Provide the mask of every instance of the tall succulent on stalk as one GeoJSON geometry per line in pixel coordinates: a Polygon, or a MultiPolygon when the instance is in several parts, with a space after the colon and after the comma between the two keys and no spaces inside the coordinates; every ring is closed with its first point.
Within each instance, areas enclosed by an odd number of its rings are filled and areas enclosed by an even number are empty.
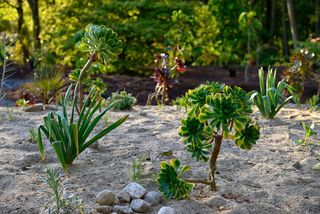
{"type": "Polygon", "coordinates": [[[157,179],[160,185],[160,189],[167,198],[181,198],[187,196],[192,189],[191,184],[200,183],[209,185],[212,192],[217,190],[215,179],[216,164],[220,149],[223,139],[233,139],[236,145],[243,149],[250,150],[259,138],[259,128],[250,118],[252,104],[249,96],[245,91],[238,87],[232,88],[219,83],[212,82],[200,86],[193,90],[188,91],[183,98],[185,106],[187,110],[187,114],[186,118],[182,119],[179,133],[182,137],[182,141],[186,146],[186,150],[192,154],[192,157],[199,161],[209,162],[209,175],[208,179],[186,179],[182,178],[182,174],[190,168],[186,165],[180,169],[180,162],[176,160],[171,160],[169,164],[165,162],[161,163],[161,170],[157,179]]]}
{"type": "Polygon", "coordinates": [[[91,24],[87,26],[84,36],[81,41],[81,46],[85,52],[89,52],[90,56],[83,68],[80,71],[78,77],[78,82],[76,86],[75,91],[80,93],[79,97],[80,105],[80,109],[82,108],[83,104],[84,95],[84,91],[82,83],[83,78],[86,72],[94,62],[99,61],[105,64],[116,61],[118,57],[122,50],[122,42],[118,38],[117,33],[103,25],[95,25],[91,24]]]}
{"type": "Polygon", "coordinates": [[[181,59],[175,57],[172,61],[174,62],[170,63],[170,59],[168,59],[169,55],[162,53],[155,56],[155,61],[154,59],[155,64],[154,71],[152,77],[156,83],[155,92],[149,95],[148,99],[147,104],[151,104],[152,100],[155,99],[157,103],[161,102],[161,104],[165,105],[169,100],[168,92],[169,88],[172,88],[175,80],[174,79],[177,75],[179,73],[183,73],[187,71],[187,70],[184,64],[181,59]]]}
{"type": "Polygon", "coordinates": [[[291,87],[285,83],[284,80],[279,81],[276,86],[276,70],[272,69],[269,66],[266,80],[265,80],[263,68],[259,69],[259,76],[260,92],[253,92],[251,98],[259,109],[262,116],[266,118],[271,119],[275,117],[275,116],[285,104],[289,102],[294,96],[284,97],[283,95],[285,88],[289,89],[291,87]]]}

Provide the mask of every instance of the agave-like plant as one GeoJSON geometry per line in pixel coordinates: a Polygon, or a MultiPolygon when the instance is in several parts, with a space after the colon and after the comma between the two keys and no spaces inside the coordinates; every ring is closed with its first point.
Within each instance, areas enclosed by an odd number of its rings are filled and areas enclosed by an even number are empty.
{"type": "Polygon", "coordinates": [[[86,71],[88,70],[92,63],[98,60],[105,64],[116,61],[118,56],[122,50],[122,42],[118,38],[118,34],[111,29],[103,25],[95,25],[91,24],[87,26],[84,36],[81,41],[81,47],[85,52],[89,52],[90,56],[83,68],[81,70],[78,78],[79,84],[76,85],[76,93],[79,89],[80,94],[79,98],[80,104],[80,110],[83,104],[84,91],[82,85],[82,81],[86,71]]]}
{"type": "Polygon", "coordinates": [[[124,116],[101,131],[88,139],[91,133],[99,121],[118,101],[112,103],[97,115],[94,114],[101,108],[102,100],[98,93],[92,89],[85,101],[77,122],[76,122],[74,117],[76,101],[76,98],[73,99],[70,118],[68,117],[67,110],[67,104],[72,86],[71,84],[64,97],[62,105],[62,111],[54,112],[49,112],[44,118],[44,124],[39,126],[38,131],[38,146],[43,160],[44,158],[44,147],[42,137],[43,132],[52,145],[61,164],[64,170],[68,173],[67,164],[71,164],[78,155],[95,142],[100,139],[120,125],[128,118],[128,115],[124,116]]]}
{"type": "Polygon", "coordinates": [[[271,119],[275,117],[275,116],[285,104],[289,102],[293,97],[292,95],[286,98],[283,95],[285,89],[291,87],[285,83],[284,80],[279,81],[276,86],[276,70],[269,67],[268,70],[266,81],[265,80],[263,67],[259,69],[259,76],[260,92],[256,91],[252,93],[251,98],[255,104],[258,108],[262,116],[266,118],[271,119]]]}

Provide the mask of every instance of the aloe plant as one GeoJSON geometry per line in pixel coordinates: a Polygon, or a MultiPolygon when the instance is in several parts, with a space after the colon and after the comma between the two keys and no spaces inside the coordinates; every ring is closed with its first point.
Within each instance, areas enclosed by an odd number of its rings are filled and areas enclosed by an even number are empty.
{"type": "Polygon", "coordinates": [[[98,93],[92,89],[85,101],[80,113],[77,121],[75,121],[74,114],[75,112],[76,98],[73,98],[73,103],[71,109],[71,115],[68,117],[67,108],[67,104],[71,89],[74,86],[70,85],[64,97],[62,105],[62,111],[54,112],[49,112],[44,118],[44,124],[39,126],[38,131],[38,146],[43,160],[44,158],[44,147],[42,137],[43,132],[53,147],[58,158],[64,170],[68,173],[67,164],[71,164],[78,155],[95,142],[122,124],[128,117],[128,114],[105,128],[97,134],[91,137],[90,136],[91,133],[100,120],[118,101],[112,103],[97,115],[95,115],[102,105],[102,100],[98,93]]]}
{"type": "Polygon", "coordinates": [[[256,91],[252,93],[251,98],[255,104],[258,108],[262,116],[268,119],[274,118],[275,116],[285,104],[289,102],[293,97],[292,95],[286,98],[283,95],[285,89],[291,87],[285,83],[284,80],[279,81],[276,86],[276,70],[269,67],[268,70],[266,81],[265,80],[263,68],[259,68],[259,78],[260,92],[256,91]]]}
{"type": "Polygon", "coordinates": [[[250,150],[259,138],[259,128],[250,118],[252,102],[248,93],[238,87],[231,88],[222,84],[213,82],[202,85],[195,89],[188,91],[182,99],[182,104],[187,108],[187,117],[181,120],[181,126],[179,130],[179,134],[182,138],[182,142],[186,145],[186,150],[191,153],[192,157],[198,161],[209,162],[209,175],[208,179],[184,179],[181,175],[190,168],[186,166],[179,170],[180,161],[172,160],[169,164],[165,162],[161,164],[161,171],[158,178],[160,189],[167,198],[179,198],[187,196],[187,191],[192,186],[186,186],[187,184],[198,183],[209,185],[212,192],[217,190],[215,179],[216,164],[222,143],[224,138],[234,140],[236,145],[243,149],[250,150]]]}
{"type": "Polygon", "coordinates": [[[118,57],[122,50],[122,42],[118,38],[117,33],[103,25],[95,25],[91,24],[87,26],[83,39],[82,38],[80,47],[86,52],[90,53],[90,56],[86,63],[79,73],[78,78],[78,83],[75,90],[77,93],[78,89],[80,94],[79,97],[80,109],[82,108],[84,96],[84,92],[82,82],[86,72],[94,62],[98,61],[98,60],[105,64],[116,61],[118,57]]]}

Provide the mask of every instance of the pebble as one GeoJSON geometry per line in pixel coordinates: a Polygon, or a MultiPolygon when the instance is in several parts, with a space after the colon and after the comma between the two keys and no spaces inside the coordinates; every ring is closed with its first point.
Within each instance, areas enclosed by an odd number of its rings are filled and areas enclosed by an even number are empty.
{"type": "Polygon", "coordinates": [[[113,210],[111,206],[101,205],[100,206],[96,206],[96,211],[99,213],[104,214],[108,214],[112,213],[112,209],[113,210]]]}
{"type": "Polygon", "coordinates": [[[147,202],[153,206],[154,206],[158,205],[161,201],[161,196],[160,192],[155,191],[151,191],[149,192],[145,195],[143,199],[147,202]]]}
{"type": "Polygon", "coordinates": [[[157,214],[174,214],[175,213],[173,208],[165,206],[166,207],[163,207],[159,210],[157,214]]]}
{"type": "Polygon", "coordinates": [[[113,205],[115,201],[115,196],[113,192],[108,190],[104,190],[104,191],[99,192],[96,198],[96,203],[100,204],[101,205],[113,205]]]}
{"type": "Polygon", "coordinates": [[[148,212],[150,210],[151,206],[149,203],[141,199],[135,199],[133,200],[132,201],[130,207],[135,211],[137,212],[144,213],[148,212]]]}
{"type": "Polygon", "coordinates": [[[132,214],[133,212],[133,211],[129,205],[122,206],[118,205],[116,205],[115,207],[114,205],[113,211],[120,214],[132,214]]]}
{"type": "Polygon", "coordinates": [[[116,198],[120,201],[118,202],[125,203],[130,202],[130,196],[127,192],[121,191],[120,191],[116,193],[116,198]]]}
{"type": "Polygon", "coordinates": [[[125,192],[129,194],[132,199],[139,199],[143,197],[146,193],[147,192],[145,188],[139,184],[137,183],[131,182],[133,183],[129,183],[123,190],[125,192]]]}

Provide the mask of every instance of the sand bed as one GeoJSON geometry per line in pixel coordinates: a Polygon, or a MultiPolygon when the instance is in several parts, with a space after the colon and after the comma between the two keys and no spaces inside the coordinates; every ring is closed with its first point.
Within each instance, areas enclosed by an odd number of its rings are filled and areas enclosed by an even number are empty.
{"type": "MultiPolygon", "coordinates": [[[[178,214],[243,213],[320,213],[320,172],[311,168],[320,161],[320,146],[300,146],[292,144],[292,139],[302,138],[303,132],[300,121],[317,123],[316,131],[320,132],[320,114],[302,109],[298,110],[295,106],[286,106],[277,116],[274,120],[266,120],[261,118],[258,112],[254,112],[254,118],[259,124],[261,128],[261,137],[256,146],[250,151],[242,151],[230,141],[224,141],[218,161],[217,180],[218,192],[210,192],[206,186],[202,185],[196,186],[189,200],[166,200],[160,205],[154,208],[155,213],[162,205],[172,206],[178,214]],[[298,170],[293,166],[298,160],[302,167],[298,170]]],[[[177,131],[184,113],[172,107],[159,108],[155,106],[148,107],[136,106],[133,110],[125,112],[111,112],[111,119],[114,120],[126,114],[130,115],[129,119],[120,127],[101,140],[97,149],[89,149],[82,153],[70,168],[71,177],[66,180],[70,186],[69,191],[78,195],[82,198],[88,210],[94,210],[94,200],[97,193],[105,189],[116,190],[121,189],[131,181],[129,173],[132,168],[132,162],[142,156],[146,157],[143,162],[144,172],[139,182],[149,190],[157,190],[157,184],[154,178],[159,169],[159,163],[173,158],[179,158],[182,164],[188,164],[192,170],[185,175],[192,177],[207,178],[207,164],[193,160],[182,143],[177,131]],[[174,156],[168,157],[160,154],[171,150],[174,156]]],[[[14,108],[14,119],[8,120],[6,108],[0,108],[0,213],[41,213],[43,206],[49,198],[45,195],[36,191],[45,187],[42,181],[45,169],[49,167],[60,167],[51,147],[46,143],[45,162],[42,162],[36,144],[28,142],[28,129],[37,126],[42,122],[42,117],[48,112],[25,113],[19,108],[14,108]]],[[[105,125],[102,120],[96,130],[97,131],[105,125]]],[[[319,142],[319,137],[314,139],[319,142]]]]}

